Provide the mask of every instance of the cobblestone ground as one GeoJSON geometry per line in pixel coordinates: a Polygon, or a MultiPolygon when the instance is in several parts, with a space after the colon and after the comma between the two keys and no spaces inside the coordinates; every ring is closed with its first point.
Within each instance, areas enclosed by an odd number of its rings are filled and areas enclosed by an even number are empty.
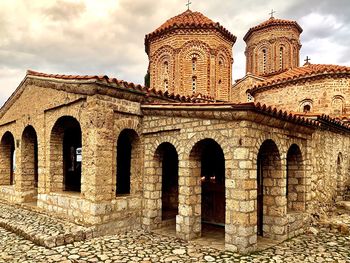
{"type": "Polygon", "coordinates": [[[272,248],[246,256],[242,256],[234,253],[224,252],[209,248],[187,243],[178,239],[151,233],[147,233],[140,231],[133,231],[123,234],[111,236],[96,238],[90,240],[82,241],[50,249],[35,245],[35,244],[4,229],[0,228],[0,262],[118,262],[231,262],[337,262],[341,263],[350,262],[350,237],[329,232],[321,229],[316,235],[312,234],[303,235],[280,244],[272,248]]]}

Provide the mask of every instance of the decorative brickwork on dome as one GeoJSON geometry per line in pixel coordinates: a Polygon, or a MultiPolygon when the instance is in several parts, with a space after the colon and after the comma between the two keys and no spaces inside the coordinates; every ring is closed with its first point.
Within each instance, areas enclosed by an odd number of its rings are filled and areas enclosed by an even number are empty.
{"type": "Polygon", "coordinates": [[[297,22],[288,20],[276,19],[273,17],[255,27],[250,28],[244,38],[246,45],[246,71],[255,75],[262,76],[277,74],[288,69],[300,66],[299,65],[299,51],[301,47],[299,38],[302,30],[297,22]]]}
{"type": "Polygon", "coordinates": [[[205,96],[220,100],[229,101],[230,95],[233,57],[232,52],[232,48],[236,38],[219,24],[214,22],[200,13],[187,10],[187,11],[175,17],[170,19],[152,33],[147,35],[145,41],[146,49],[149,59],[150,88],[157,90],[189,96],[199,93],[205,96]]]}

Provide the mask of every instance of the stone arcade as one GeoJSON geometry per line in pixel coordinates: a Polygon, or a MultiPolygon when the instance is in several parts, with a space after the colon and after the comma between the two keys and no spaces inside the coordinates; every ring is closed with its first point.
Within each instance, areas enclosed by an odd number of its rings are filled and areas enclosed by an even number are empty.
{"type": "Polygon", "coordinates": [[[349,171],[350,127],[338,119],[347,120],[350,86],[350,67],[308,64],[299,68],[299,56],[301,27],[294,21],[271,18],[249,30],[244,39],[247,44],[247,75],[232,85],[232,47],[237,39],[228,30],[199,13],[189,10],[169,20],[145,38],[146,51],[149,57],[149,88],[103,76],[81,76],[46,74],[28,70],[25,78],[0,111],[0,199],[13,203],[36,203],[37,208],[85,225],[94,225],[99,235],[140,228],[151,230],[167,226],[173,227],[178,237],[188,240],[200,237],[205,230],[202,225],[212,224],[225,227],[225,249],[242,252],[254,251],[261,237],[283,240],[302,233],[312,214],[344,197],[349,184],[349,171]],[[266,103],[289,112],[262,105],[266,103]]]}

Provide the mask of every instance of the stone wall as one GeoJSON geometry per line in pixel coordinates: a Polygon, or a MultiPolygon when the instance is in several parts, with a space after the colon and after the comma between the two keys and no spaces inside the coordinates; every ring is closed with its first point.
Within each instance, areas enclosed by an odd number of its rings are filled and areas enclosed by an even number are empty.
{"type": "Polygon", "coordinates": [[[350,80],[347,78],[339,78],[327,77],[320,79],[316,78],[295,83],[288,84],[258,92],[253,95],[256,102],[258,102],[281,109],[293,112],[304,112],[304,105],[310,105],[311,113],[319,113],[333,116],[337,116],[349,113],[348,106],[350,102],[350,80]]]}

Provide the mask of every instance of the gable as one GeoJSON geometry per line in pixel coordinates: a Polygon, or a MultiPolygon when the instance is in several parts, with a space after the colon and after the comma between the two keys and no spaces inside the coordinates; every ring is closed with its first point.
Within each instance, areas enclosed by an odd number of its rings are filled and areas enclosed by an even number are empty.
{"type": "Polygon", "coordinates": [[[44,113],[45,110],[73,101],[85,96],[51,88],[36,85],[29,82],[25,81],[12,95],[2,108],[0,112],[0,125],[20,118],[24,115],[36,116],[44,113]]]}

